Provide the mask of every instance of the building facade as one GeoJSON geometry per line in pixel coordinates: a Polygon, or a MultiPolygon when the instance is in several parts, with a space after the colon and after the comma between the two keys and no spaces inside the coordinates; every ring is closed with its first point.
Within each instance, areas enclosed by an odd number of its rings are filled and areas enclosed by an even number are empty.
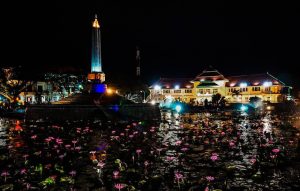
{"type": "Polygon", "coordinates": [[[168,101],[177,100],[196,105],[203,105],[206,101],[208,102],[212,101],[213,95],[220,94],[229,103],[248,103],[251,97],[259,97],[263,101],[268,101],[272,103],[279,103],[289,98],[290,91],[291,87],[286,85],[281,81],[268,73],[248,75],[232,76],[226,77],[216,70],[211,68],[204,71],[192,79],[184,78],[178,79],[174,78],[162,78],[149,87],[150,93],[148,100],[154,103],[163,103],[168,101]]]}

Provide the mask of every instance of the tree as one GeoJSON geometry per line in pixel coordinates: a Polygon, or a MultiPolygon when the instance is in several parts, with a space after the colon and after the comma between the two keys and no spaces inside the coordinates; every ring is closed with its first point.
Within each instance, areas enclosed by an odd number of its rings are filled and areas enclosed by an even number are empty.
{"type": "Polygon", "coordinates": [[[5,96],[10,102],[10,104],[14,104],[13,105],[18,102],[19,96],[20,93],[26,88],[33,83],[32,81],[24,80],[20,78],[20,71],[21,73],[20,67],[15,68],[11,67],[7,68],[2,68],[0,75],[0,90],[1,94],[5,96]]]}
{"type": "Polygon", "coordinates": [[[218,106],[220,101],[222,97],[220,93],[216,93],[218,94],[214,94],[212,97],[212,103],[214,106],[218,106]]]}

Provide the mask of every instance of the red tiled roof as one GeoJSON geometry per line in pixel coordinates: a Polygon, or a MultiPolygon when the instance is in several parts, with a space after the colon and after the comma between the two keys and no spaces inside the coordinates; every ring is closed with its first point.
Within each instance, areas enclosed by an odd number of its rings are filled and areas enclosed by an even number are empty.
{"type": "Polygon", "coordinates": [[[222,80],[226,80],[226,79],[221,73],[216,70],[212,68],[211,68],[207,70],[205,70],[194,78],[193,81],[213,81],[222,80]]]}
{"type": "Polygon", "coordinates": [[[150,87],[150,88],[154,88],[155,85],[160,85],[162,89],[174,89],[176,85],[179,85],[179,88],[193,88],[193,83],[191,83],[192,79],[193,78],[160,78],[158,81],[151,86],[150,87]]]}
{"type": "Polygon", "coordinates": [[[235,87],[240,86],[241,83],[247,83],[248,86],[261,86],[266,82],[272,82],[273,85],[285,85],[285,84],[270,74],[268,73],[264,73],[260,74],[243,75],[235,76],[230,76],[226,78],[230,81],[226,83],[227,88],[228,87],[235,87]]]}

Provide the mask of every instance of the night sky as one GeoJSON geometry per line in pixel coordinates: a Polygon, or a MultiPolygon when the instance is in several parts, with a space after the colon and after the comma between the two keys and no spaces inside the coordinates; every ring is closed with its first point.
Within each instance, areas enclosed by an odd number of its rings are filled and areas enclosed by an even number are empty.
{"type": "Polygon", "coordinates": [[[276,4],[272,1],[265,3],[236,3],[229,4],[225,2],[216,4],[203,3],[189,3],[185,1],[171,1],[163,3],[159,1],[139,1],[128,3],[128,1],[51,1],[25,1],[8,1],[1,6],[1,66],[21,65],[31,74],[56,70],[76,71],[86,73],[90,70],[91,24],[95,13],[97,13],[100,20],[102,40],[103,69],[108,78],[112,79],[117,77],[125,80],[134,76],[135,68],[135,49],[138,44],[141,50],[141,72],[145,81],[149,84],[161,76],[170,77],[193,77],[211,65],[225,75],[232,75],[269,72],[290,85],[296,86],[300,80],[300,74],[297,69],[300,62],[300,19],[298,6],[286,3],[276,4]]]}

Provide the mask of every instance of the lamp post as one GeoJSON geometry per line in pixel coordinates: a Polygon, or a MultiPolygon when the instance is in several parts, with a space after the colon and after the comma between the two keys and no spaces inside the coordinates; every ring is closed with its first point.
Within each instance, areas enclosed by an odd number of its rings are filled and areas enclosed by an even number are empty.
{"type": "Polygon", "coordinates": [[[139,92],[142,93],[143,91],[143,103],[145,103],[145,92],[146,91],[142,90],[139,92]]]}

